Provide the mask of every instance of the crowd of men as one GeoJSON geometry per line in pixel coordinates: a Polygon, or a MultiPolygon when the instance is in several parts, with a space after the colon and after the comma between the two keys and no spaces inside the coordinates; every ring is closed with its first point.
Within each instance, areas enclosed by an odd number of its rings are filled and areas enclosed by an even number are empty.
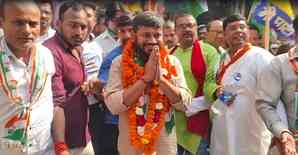
{"type": "MultiPolygon", "coordinates": [[[[179,12],[169,19],[154,11],[145,11],[134,14],[124,11],[115,3],[110,3],[103,8],[91,1],[62,1],[58,9],[49,0],[2,0],[0,7],[0,24],[2,32],[0,42],[0,154],[11,155],[159,155],[297,155],[296,146],[298,91],[298,50],[295,45],[283,44],[278,50],[262,48],[262,36],[257,27],[247,24],[246,19],[240,15],[234,14],[223,19],[214,17],[203,27],[191,14],[179,12]]],[[[298,17],[292,22],[297,35],[298,33],[298,17]]]]}

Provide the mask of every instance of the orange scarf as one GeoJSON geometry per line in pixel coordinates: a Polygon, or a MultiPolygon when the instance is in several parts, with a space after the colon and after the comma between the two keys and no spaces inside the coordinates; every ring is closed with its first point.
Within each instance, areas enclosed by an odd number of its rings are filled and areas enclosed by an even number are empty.
{"type": "Polygon", "coordinates": [[[231,58],[231,60],[228,64],[224,65],[224,61],[221,62],[220,66],[218,71],[219,71],[217,75],[217,84],[219,84],[220,85],[224,76],[225,73],[228,68],[237,61],[244,55],[246,54],[246,52],[250,50],[252,46],[251,45],[250,43],[247,44],[243,46],[245,47],[243,47],[237,51],[236,52],[231,58]]]}

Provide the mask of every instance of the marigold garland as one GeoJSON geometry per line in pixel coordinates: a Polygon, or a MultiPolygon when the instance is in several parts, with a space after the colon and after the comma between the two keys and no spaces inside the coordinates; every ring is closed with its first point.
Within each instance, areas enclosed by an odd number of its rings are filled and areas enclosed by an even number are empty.
{"type": "MultiPolygon", "coordinates": [[[[133,104],[128,110],[129,127],[129,131],[131,143],[135,149],[142,151],[146,155],[150,155],[154,152],[157,138],[159,138],[161,129],[165,126],[165,115],[169,110],[171,106],[168,98],[164,95],[159,93],[158,83],[154,81],[149,92],[149,102],[147,114],[147,118],[145,121],[144,129],[144,133],[142,136],[137,133],[138,124],[138,120],[142,120],[140,125],[144,124],[144,118],[139,119],[136,113],[136,108],[138,108],[139,102],[133,104]],[[159,105],[162,103],[162,106],[159,105]]],[[[132,85],[144,75],[144,67],[143,67],[134,62],[134,40],[129,40],[124,47],[122,55],[122,65],[123,69],[122,78],[123,87],[127,88],[132,85]]],[[[172,76],[178,76],[174,65],[171,65],[168,56],[168,54],[163,45],[160,49],[160,58],[161,68],[167,71],[165,75],[163,75],[166,79],[170,80],[172,76]]]]}

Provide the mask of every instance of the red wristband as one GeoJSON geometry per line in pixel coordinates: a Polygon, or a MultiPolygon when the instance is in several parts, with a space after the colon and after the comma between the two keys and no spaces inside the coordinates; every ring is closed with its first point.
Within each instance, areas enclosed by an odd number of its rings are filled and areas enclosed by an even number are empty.
{"type": "Polygon", "coordinates": [[[65,142],[56,142],[54,146],[55,152],[56,155],[59,155],[63,152],[68,150],[68,148],[65,142]]]}

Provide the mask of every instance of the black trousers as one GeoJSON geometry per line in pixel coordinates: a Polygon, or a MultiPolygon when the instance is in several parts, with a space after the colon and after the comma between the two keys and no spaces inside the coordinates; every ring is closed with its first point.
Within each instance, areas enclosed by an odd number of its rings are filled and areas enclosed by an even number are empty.
{"type": "Polygon", "coordinates": [[[103,108],[99,107],[99,104],[100,104],[104,105],[104,103],[98,103],[98,104],[92,105],[89,108],[89,131],[91,135],[92,144],[94,149],[95,155],[117,155],[119,154],[117,149],[118,137],[119,134],[118,125],[109,124],[105,124],[104,121],[104,114],[107,109],[103,107],[103,108]]]}

